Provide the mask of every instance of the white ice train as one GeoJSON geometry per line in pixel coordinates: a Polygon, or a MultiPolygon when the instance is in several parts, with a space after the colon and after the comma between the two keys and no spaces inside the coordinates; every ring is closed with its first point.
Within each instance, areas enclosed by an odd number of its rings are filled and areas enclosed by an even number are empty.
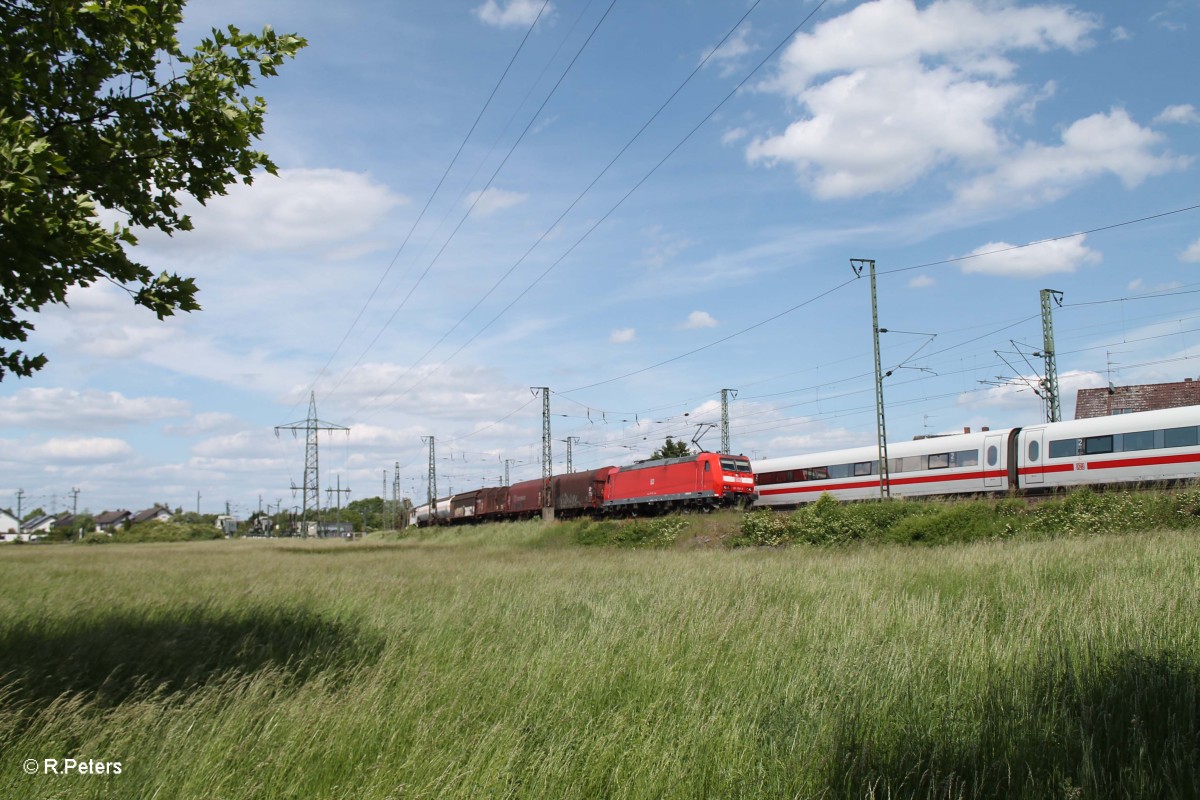
{"type": "MultiPolygon", "coordinates": [[[[927,438],[888,444],[888,481],[892,497],[911,497],[1014,492],[1032,494],[1081,485],[1140,484],[1179,481],[1200,478],[1200,405],[1177,408],[927,438]]],[[[755,506],[793,506],[817,500],[825,492],[840,500],[879,498],[881,479],[876,445],[836,451],[753,461],[759,496],[755,506]]]]}

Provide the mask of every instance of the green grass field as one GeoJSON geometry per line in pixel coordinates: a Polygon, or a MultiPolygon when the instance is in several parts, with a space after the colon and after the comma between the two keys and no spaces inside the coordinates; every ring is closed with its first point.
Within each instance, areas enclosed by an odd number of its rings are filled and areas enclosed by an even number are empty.
{"type": "Polygon", "coordinates": [[[8,547],[0,550],[0,792],[3,798],[648,798],[871,797],[1184,798],[1200,794],[1200,548],[1196,532],[990,542],[940,547],[869,546],[720,549],[579,547],[533,523],[437,532],[395,542],[216,541],[173,544],[8,547]],[[25,775],[22,762],[31,757],[121,762],[121,775],[25,775]]]}

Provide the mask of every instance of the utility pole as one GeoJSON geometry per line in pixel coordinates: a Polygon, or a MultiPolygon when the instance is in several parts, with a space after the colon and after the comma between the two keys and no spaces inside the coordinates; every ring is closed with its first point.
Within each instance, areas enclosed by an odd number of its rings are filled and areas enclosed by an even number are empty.
{"type": "Polygon", "coordinates": [[[504,486],[510,486],[510,464],[514,463],[514,459],[504,459],[504,486]]]}
{"type": "Polygon", "coordinates": [[[436,506],[437,488],[436,481],[435,436],[429,436],[427,437],[422,437],[422,441],[428,444],[429,449],[428,464],[427,492],[430,517],[432,524],[437,524],[436,506]]]}
{"type": "Polygon", "coordinates": [[[196,512],[198,516],[200,513],[200,506],[201,494],[198,489],[197,493],[196,512]]]}
{"type": "Polygon", "coordinates": [[[303,487],[292,486],[292,492],[302,488],[303,500],[303,513],[301,521],[301,528],[307,536],[307,524],[310,517],[319,524],[320,520],[320,496],[318,440],[319,431],[349,431],[349,428],[329,422],[322,422],[316,415],[315,391],[310,393],[310,401],[308,417],[304,420],[278,426],[274,429],[277,437],[280,430],[291,430],[294,436],[302,429],[306,434],[306,451],[303,487]]]}
{"type": "Polygon", "coordinates": [[[17,506],[17,518],[19,523],[23,522],[22,511],[22,501],[25,494],[24,489],[19,488],[16,494],[17,506]]]}
{"type": "Polygon", "coordinates": [[[721,389],[721,453],[727,455],[731,452],[728,406],[729,397],[737,398],[737,389],[721,389]]]}
{"type": "Polygon", "coordinates": [[[543,520],[553,520],[553,513],[550,494],[552,471],[552,448],[550,414],[550,391],[548,387],[531,387],[531,392],[536,396],[539,391],[542,395],[543,401],[542,464],[542,489],[541,496],[543,515],[543,520]]]}
{"type": "Polygon", "coordinates": [[[344,493],[348,495],[351,491],[349,487],[343,490],[340,485],[340,473],[337,477],[337,489],[327,488],[327,493],[331,494],[335,492],[337,493],[335,520],[335,524],[339,535],[340,535],[340,499],[342,494],[344,493]]]}
{"type": "Polygon", "coordinates": [[[890,489],[883,388],[883,376],[881,366],[879,335],[881,331],[878,321],[875,260],[871,259],[850,259],[855,274],[860,277],[864,267],[869,267],[872,311],[872,324],[874,348],[875,386],[877,419],[877,433],[881,500],[890,496],[890,489]]]}
{"type": "Polygon", "coordinates": [[[569,436],[564,440],[567,446],[566,453],[566,472],[569,474],[573,472],[572,444],[579,441],[579,437],[575,436],[569,436]]]}
{"type": "Polygon", "coordinates": [[[81,491],[79,488],[73,487],[71,491],[73,498],[73,509],[72,513],[74,517],[78,514],[77,505],[78,497],[81,491]]]}
{"type": "Polygon", "coordinates": [[[1044,288],[1040,293],[1040,299],[1043,334],[1043,354],[1045,366],[1044,384],[1046,392],[1047,422],[1061,422],[1061,407],[1053,330],[1052,301],[1060,307],[1062,306],[1063,292],[1044,288]]]}

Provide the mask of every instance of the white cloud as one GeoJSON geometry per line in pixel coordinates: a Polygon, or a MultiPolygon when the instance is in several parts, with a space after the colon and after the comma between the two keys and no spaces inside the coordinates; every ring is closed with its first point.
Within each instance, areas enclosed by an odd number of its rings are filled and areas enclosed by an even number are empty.
{"type": "Polygon", "coordinates": [[[158,419],[184,416],[189,413],[189,404],[183,400],[160,397],[127,398],[120,393],[91,390],[82,391],[64,388],[23,388],[10,397],[0,398],[0,425],[26,428],[47,426],[55,428],[91,428],[107,425],[130,425],[158,419]]]}
{"type": "Polygon", "coordinates": [[[645,229],[641,232],[652,241],[642,252],[643,258],[642,263],[655,268],[660,268],[672,261],[686,250],[696,243],[685,237],[665,232],[661,226],[657,225],[645,229]]]}
{"type": "Polygon", "coordinates": [[[466,208],[473,208],[474,212],[482,216],[487,216],[499,211],[521,204],[529,198],[527,194],[495,188],[489,188],[482,191],[476,191],[469,194],[465,202],[466,208]]]}
{"type": "MultiPolygon", "coordinates": [[[[1034,418],[1035,410],[1043,407],[1043,400],[1033,393],[1032,387],[1037,386],[1041,375],[1032,375],[1011,376],[1009,383],[982,391],[963,393],[956,400],[957,406],[975,409],[1010,409],[1023,410],[1027,418],[1034,418]]],[[[1082,388],[1093,388],[1106,385],[1104,377],[1094,371],[1072,370],[1059,374],[1059,393],[1064,405],[1073,404],[1077,391],[1082,388]]]]}
{"type": "Polygon", "coordinates": [[[706,311],[697,310],[690,313],[685,321],[680,327],[685,330],[717,327],[719,323],[706,311]]]}
{"type": "Polygon", "coordinates": [[[1182,105],[1174,105],[1166,107],[1153,121],[1159,124],[1167,123],[1176,124],[1200,124],[1200,114],[1195,107],[1189,104],[1182,105]]]}
{"type": "Polygon", "coordinates": [[[748,135],[748,131],[742,127],[736,127],[727,131],[722,135],[721,140],[722,144],[729,145],[733,144],[744,138],[748,135]]]}
{"type": "MultiPolygon", "coordinates": [[[[819,198],[848,198],[903,188],[935,168],[953,162],[970,165],[993,163],[1009,146],[998,127],[1012,115],[1014,105],[1030,91],[1011,79],[1017,67],[1004,56],[1009,50],[1083,50],[1098,23],[1089,15],[1056,6],[1012,7],[955,0],[942,0],[919,10],[912,0],[878,0],[866,3],[795,38],[784,53],[777,75],[763,86],[792,98],[807,113],[780,134],[754,139],[746,150],[749,162],[789,163],[819,198]]],[[[1049,83],[1016,113],[1028,113],[1055,88],[1049,83]]]]}
{"type": "Polygon", "coordinates": [[[133,448],[122,439],[95,437],[88,438],[52,438],[39,445],[29,448],[28,455],[34,462],[55,461],[81,462],[92,463],[128,460],[133,454],[133,448]]]}
{"type": "Polygon", "coordinates": [[[487,0],[484,4],[474,9],[475,14],[483,23],[497,27],[527,27],[533,24],[541,12],[542,18],[546,18],[554,11],[554,6],[547,2],[543,12],[543,3],[538,0],[510,0],[506,3],[501,3],[496,0],[487,0]]]}
{"type": "Polygon", "coordinates": [[[969,255],[976,257],[963,262],[961,268],[964,273],[998,275],[1008,277],[1031,278],[1057,273],[1073,273],[1082,265],[1100,263],[1103,255],[1085,246],[1083,234],[1075,237],[1019,247],[1003,242],[990,242],[972,251],[969,255]]]}
{"type": "Polygon", "coordinates": [[[1136,124],[1123,109],[1118,108],[1106,113],[1098,113],[1075,122],[1063,132],[1061,146],[1030,144],[1010,157],[993,173],[973,181],[959,193],[960,199],[975,204],[987,203],[1002,198],[1015,198],[1021,202],[1043,202],[1057,199],[1083,182],[1106,173],[1116,175],[1127,188],[1136,187],[1148,177],[1185,168],[1190,159],[1156,154],[1151,151],[1162,139],[1159,134],[1136,124]]]}
{"type": "Polygon", "coordinates": [[[927,275],[921,274],[911,279],[908,284],[909,288],[920,289],[932,287],[936,282],[933,278],[927,275]]]}
{"type": "Polygon", "coordinates": [[[188,436],[210,433],[229,428],[237,423],[238,418],[234,415],[222,412],[203,412],[195,415],[190,422],[182,425],[165,426],[164,433],[188,436]]]}
{"type": "Polygon", "coordinates": [[[634,340],[636,336],[636,330],[633,328],[620,328],[612,331],[609,338],[610,343],[617,344],[621,344],[630,342],[634,340]]]}
{"type": "Polygon", "coordinates": [[[736,71],[743,57],[755,51],[757,47],[750,44],[747,40],[752,25],[747,24],[740,28],[717,48],[706,51],[700,59],[701,63],[707,59],[709,64],[719,64],[721,77],[727,77],[736,71]]]}
{"type": "Polygon", "coordinates": [[[1125,41],[1131,39],[1132,37],[1128,30],[1121,26],[1116,26],[1111,33],[1113,41],[1125,41]]]}
{"type": "Polygon", "coordinates": [[[898,62],[920,58],[938,58],[955,65],[956,70],[995,75],[1011,74],[1013,66],[999,56],[1007,50],[1020,49],[1080,51],[1089,45],[1089,36],[1098,26],[1092,16],[1059,6],[1012,7],[999,4],[982,4],[965,0],[942,0],[919,10],[912,0],[878,0],[861,4],[848,13],[820,25],[810,34],[799,34],[782,55],[779,76],[770,86],[799,98],[812,80],[823,74],[873,68],[889,68],[898,62]]]}
{"type": "Polygon", "coordinates": [[[976,160],[998,154],[1002,141],[991,125],[1019,94],[1016,88],[967,79],[950,68],[925,69],[915,60],[880,69],[863,70],[834,78],[805,92],[801,99],[812,112],[811,117],[793,122],[782,135],[752,141],[747,150],[748,160],[791,163],[819,198],[850,198],[904,187],[941,162],[957,159],[976,160]]]}
{"type": "Polygon", "coordinates": [[[366,174],[334,169],[280,169],[278,176],[257,173],[253,185],[231,185],[227,194],[210,200],[203,206],[189,197],[182,199],[183,210],[192,217],[194,231],[168,238],[164,233],[147,231],[138,233],[140,243],[158,247],[169,246],[176,255],[181,246],[211,251],[294,251],[343,242],[368,233],[396,206],[407,203],[409,199],[395,193],[366,174]]]}
{"type": "Polygon", "coordinates": [[[1198,239],[1189,245],[1180,256],[1181,261],[1192,263],[1200,263],[1200,239],[1198,239]]]}

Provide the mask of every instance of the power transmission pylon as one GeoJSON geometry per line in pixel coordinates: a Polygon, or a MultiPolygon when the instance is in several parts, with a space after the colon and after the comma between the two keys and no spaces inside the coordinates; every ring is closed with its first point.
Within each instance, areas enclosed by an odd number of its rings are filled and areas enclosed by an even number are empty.
{"type": "Polygon", "coordinates": [[[274,429],[277,437],[280,430],[291,430],[294,436],[301,430],[306,431],[306,451],[303,487],[291,486],[292,490],[302,489],[303,501],[301,520],[301,531],[307,536],[309,519],[320,524],[319,456],[318,447],[319,431],[350,431],[347,427],[319,420],[316,409],[315,392],[310,392],[310,403],[308,417],[304,420],[278,426],[274,429]]]}
{"type": "Polygon", "coordinates": [[[878,321],[875,260],[871,259],[851,259],[852,268],[859,277],[864,266],[869,266],[872,309],[872,327],[873,331],[877,424],[877,433],[879,460],[880,488],[880,499],[890,497],[890,487],[883,389],[883,376],[881,367],[880,344],[879,335],[881,331],[878,321]]]}
{"type": "Polygon", "coordinates": [[[1051,289],[1042,289],[1040,295],[1043,336],[1043,354],[1045,366],[1046,414],[1048,422],[1061,422],[1061,406],[1053,332],[1052,301],[1060,307],[1062,306],[1063,292],[1051,289]]]}

